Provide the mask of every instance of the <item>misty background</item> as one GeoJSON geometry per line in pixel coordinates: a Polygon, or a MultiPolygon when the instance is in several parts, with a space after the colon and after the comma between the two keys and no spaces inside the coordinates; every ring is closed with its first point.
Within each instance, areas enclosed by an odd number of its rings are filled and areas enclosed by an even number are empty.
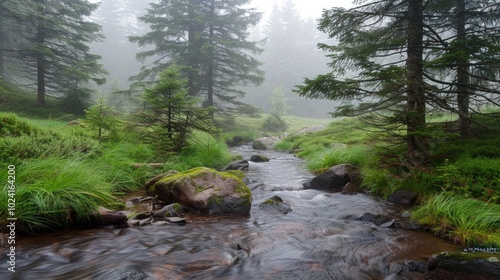
{"type": "MultiPolygon", "coordinates": [[[[331,101],[306,99],[291,91],[295,86],[302,83],[305,77],[312,78],[317,75],[329,72],[328,60],[325,53],[317,48],[317,42],[331,43],[327,36],[317,30],[317,21],[323,10],[336,6],[349,7],[351,1],[303,0],[281,0],[277,1],[261,0],[255,0],[247,7],[254,8],[263,14],[260,23],[251,30],[250,40],[261,42],[259,46],[265,50],[255,58],[264,64],[259,68],[265,72],[265,82],[259,86],[250,86],[242,89],[247,93],[242,101],[263,109],[263,113],[268,113],[270,104],[269,99],[275,88],[282,86],[289,106],[288,114],[303,117],[326,118],[330,117],[328,113],[334,111],[336,103],[331,101]]],[[[137,74],[143,66],[147,65],[149,61],[139,62],[134,55],[141,50],[138,45],[129,41],[128,36],[139,36],[148,33],[148,26],[138,20],[138,17],[144,15],[149,7],[150,1],[124,0],[102,0],[99,7],[92,16],[92,20],[102,26],[102,31],[106,38],[102,42],[91,44],[91,52],[102,56],[102,63],[109,74],[107,82],[99,89],[106,95],[106,99],[113,105],[118,107],[125,106],[121,96],[109,93],[126,91],[131,83],[128,78],[137,74]]]]}

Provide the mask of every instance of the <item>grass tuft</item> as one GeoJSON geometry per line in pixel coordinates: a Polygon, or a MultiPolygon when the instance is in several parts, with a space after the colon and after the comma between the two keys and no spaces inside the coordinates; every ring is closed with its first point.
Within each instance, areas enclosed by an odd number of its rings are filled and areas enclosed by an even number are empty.
{"type": "Polygon", "coordinates": [[[445,235],[452,240],[458,243],[472,245],[482,244],[480,245],[500,247],[500,205],[496,204],[490,204],[474,199],[466,198],[448,193],[442,193],[433,197],[413,213],[412,218],[423,225],[429,225],[434,233],[445,235]]]}
{"type": "MultiPolygon", "coordinates": [[[[89,165],[76,160],[71,160],[56,158],[50,158],[39,160],[33,160],[16,167],[16,179],[17,185],[15,197],[16,201],[16,209],[15,214],[19,221],[20,229],[25,232],[35,233],[35,232],[65,228],[76,226],[82,226],[94,216],[98,206],[113,204],[114,198],[111,194],[112,186],[105,181],[105,177],[102,171],[89,165]]],[[[0,221],[6,221],[8,212],[7,205],[1,203],[0,210],[0,221]]],[[[0,193],[1,201],[7,201],[8,197],[6,190],[0,193]]],[[[0,177],[1,182],[7,182],[5,171],[0,177]]],[[[1,227],[6,226],[2,223],[1,227]]]]}

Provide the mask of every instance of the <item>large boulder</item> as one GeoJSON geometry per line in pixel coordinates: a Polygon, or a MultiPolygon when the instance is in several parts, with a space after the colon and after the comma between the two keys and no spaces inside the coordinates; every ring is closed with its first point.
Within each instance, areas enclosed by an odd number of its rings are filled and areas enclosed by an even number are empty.
{"type": "Polygon", "coordinates": [[[245,215],[249,213],[251,206],[252,198],[250,190],[247,185],[244,184],[241,179],[234,175],[226,172],[219,172],[215,170],[207,168],[196,168],[188,171],[173,174],[172,172],[166,173],[164,177],[158,176],[154,178],[146,184],[147,192],[168,204],[174,203],[178,203],[195,213],[203,215],[213,216],[228,215],[245,215]]]}
{"type": "Polygon", "coordinates": [[[226,144],[229,146],[240,146],[246,144],[244,137],[240,136],[235,136],[231,139],[226,141],[226,144]]]}
{"type": "Polygon", "coordinates": [[[255,140],[253,143],[252,147],[257,150],[269,150],[274,148],[274,145],[280,141],[280,138],[274,136],[272,137],[263,137],[255,140]]]}
{"type": "Polygon", "coordinates": [[[268,162],[271,160],[267,157],[262,155],[252,155],[249,160],[249,161],[254,162],[268,162]]]}
{"type": "Polygon", "coordinates": [[[418,198],[418,194],[415,193],[410,191],[404,190],[399,190],[392,194],[387,198],[388,201],[396,203],[409,205],[413,205],[417,202],[418,198]]]}
{"type": "Polygon", "coordinates": [[[306,189],[314,189],[336,191],[341,192],[348,182],[359,185],[361,180],[359,169],[355,166],[348,164],[341,164],[331,168],[327,171],[323,173],[304,183],[303,186],[306,189]]]}
{"type": "Polygon", "coordinates": [[[108,209],[101,206],[98,209],[99,216],[102,218],[102,222],[106,225],[118,225],[125,224],[128,220],[127,216],[123,213],[118,211],[108,209]]]}

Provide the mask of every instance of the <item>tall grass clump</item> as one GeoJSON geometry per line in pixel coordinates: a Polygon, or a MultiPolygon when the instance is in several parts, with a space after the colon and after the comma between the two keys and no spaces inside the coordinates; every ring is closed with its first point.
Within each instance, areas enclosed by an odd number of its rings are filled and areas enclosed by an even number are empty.
{"type": "Polygon", "coordinates": [[[370,191],[374,194],[386,197],[392,193],[397,187],[395,183],[395,179],[391,177],[389,173],[385,170],[382,170],[368,167],[361,169],[362,179],[363,177],[362,186],[370,191]]]}
{"type": "Polygon", "coordinates": [[[369,146],[361,145],[357,145],[355,146],[350,146],[343,148],[327,149],[323,149],[317,152],[311,153],[308,157],[308,161],[306,165],[308,169],[314,172],[322,171],[336,165],[341,164],[351,164],[359,167],[364,166],[369,166],[375,164],[378,159],[377,155],[373,152],[369,146]]]}
{"type": "MultiPolygon", "coordinates": [[[[19,230],[26,232],[33,233],[50,230],[74,227],[85,227],[95,216],[98,206],[109,206],[113,204],[114,198],[111,192],[111,185],[105,181],[105,176],[99,169],[79,161],[55,158],[49,158],[28,161],[16,167],[16,216],[18,220],[19,230]]],[[[1,229],[5,226],[5,222],[8,215],[6,204],[2,203],[0,207],[0,217],[1,229]]],[[[7,201],[7,190],[3,189],[0,195],[1,201],[7,201]]],[[[6,171],[0,175],[0,181],[6,182],[6,171]]]]}
{"type": "Polygon", "coordinates": [[[182,151],[167,158],[166,162],[167,168],[182,171],[201,166],[213,168],[221,168],[231,161],[232,156],[226,145],[223,141],[217,140],[211,135],[207,133],[199,131],[195,131],[192,137],[188,139],[188,145],[182,149],[182,151]]]}
{"type": "Polygon", "coordinates": [[[445,236],[458,243],[472,245],[479,245],[500,247],[500,205],[496,204],[489,204],[475,199],[467,198],[444,192],[433,197],[429,200],[413,213],[412,218],[422,225],[429,225],[432,231],[437,234],[445,236]]]}
{"type": "Polygon", "coordinates": [[[124,141],[113,143],[106,143],[100,156],[91,161],[102,170],[105,175],[105,180],[113,185],[113,190],[117,192],[124,192],[128,193],[136,191],[149,179],[154,175],[153,172],[154,170],[144,165],[140,167],[141,164],[156,162],[156,157],[154,149],[147,144],[124,141]]]}

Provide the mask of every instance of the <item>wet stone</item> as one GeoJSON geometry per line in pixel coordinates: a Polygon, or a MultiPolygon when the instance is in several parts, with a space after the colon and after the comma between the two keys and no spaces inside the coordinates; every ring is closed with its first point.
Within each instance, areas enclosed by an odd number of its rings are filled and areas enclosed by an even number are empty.
{"type": "Polygon", "coordinates": [[[150,217],[150,214],[148,213],[140,213],[136,215],[131,219],[135,219],[140,220],[146,219],[150,217]]]}
{"type": "Polygon", "coordinates": [[[186,224],[186,219],[178,217],[170,217],[166,218],[166,221],[171,223],[182,224],[186,224]]]}
{"type": "Polygon", "coordinates": [[[354,219],[357,220],[361,220],[359,221],[374,223],[374,224],[379,226],[384,225],[388,223],[394,223],[394,221],[390,218],[386,216],[382,215],[377,215],[370,213],[364,213],[361,217],[357,218],[354,219]]]}
{"type": "Polygon", "coordinates": [[[141,226],[141,227],[146,225],[151,224],[152,219],[150,218],[146,218],[148,219],[143,219],[139,221],[139,226],[141,226]]]}

